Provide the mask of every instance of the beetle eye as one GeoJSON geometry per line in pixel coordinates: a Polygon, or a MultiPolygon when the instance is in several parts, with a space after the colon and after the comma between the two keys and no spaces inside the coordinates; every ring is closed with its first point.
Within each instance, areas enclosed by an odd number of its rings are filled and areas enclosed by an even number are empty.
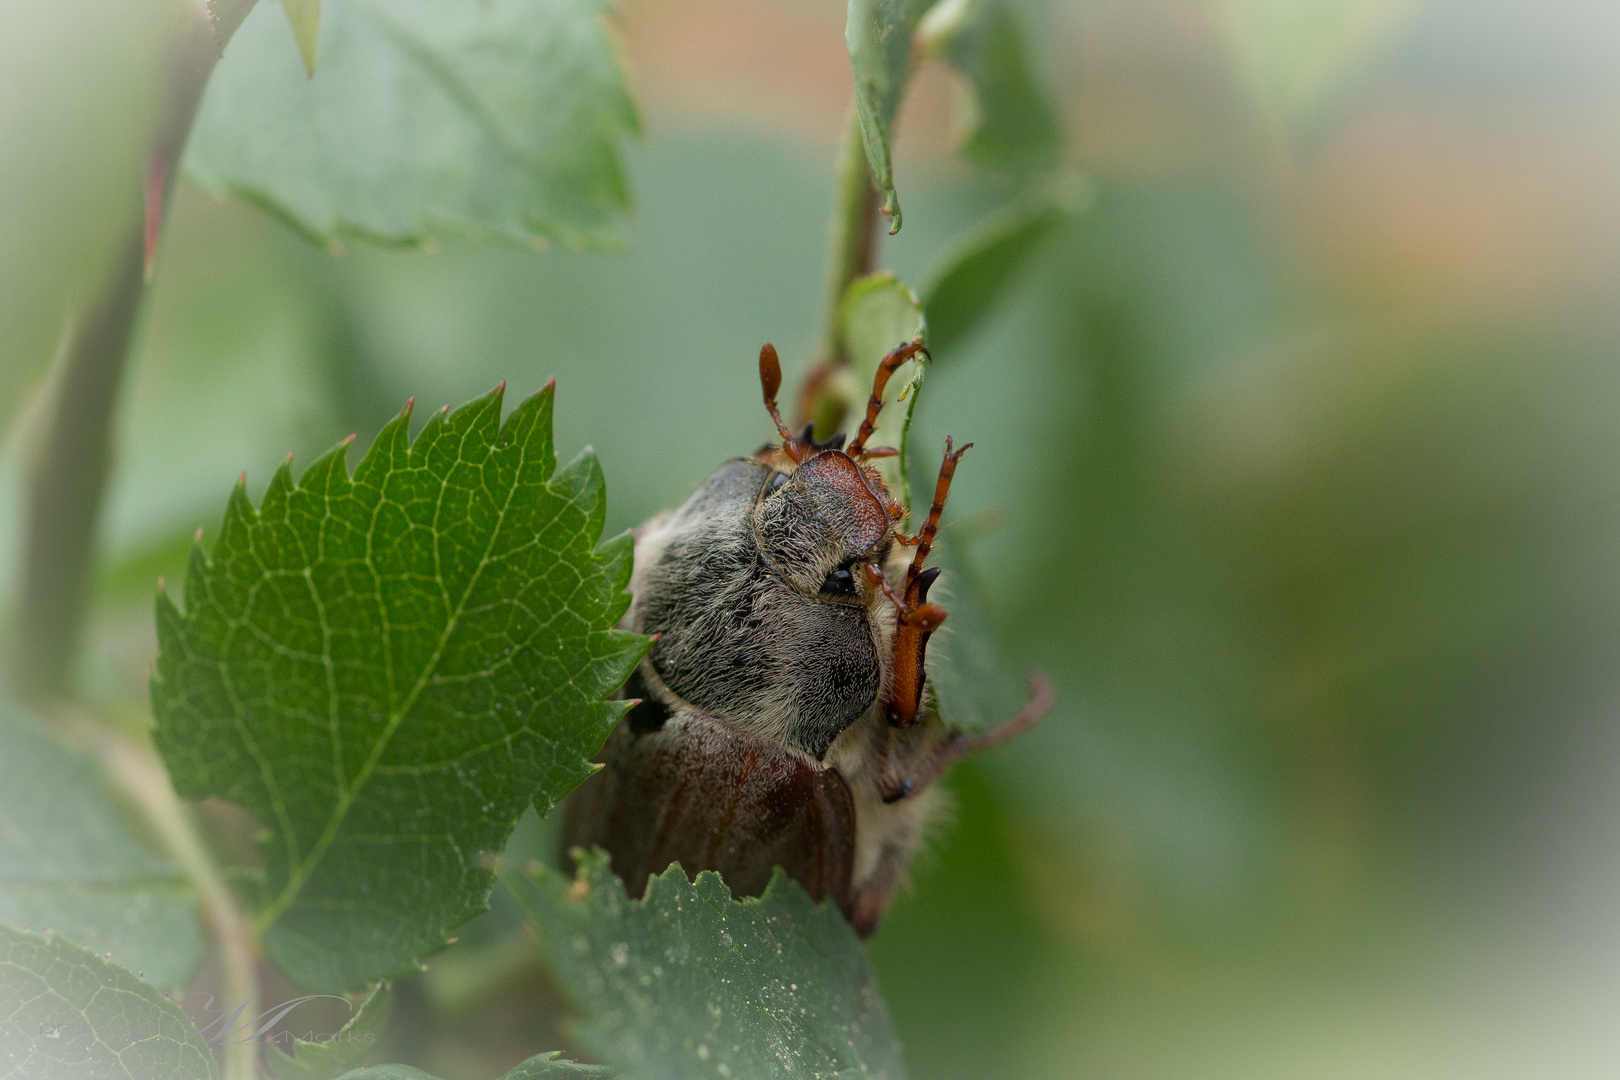
{"type": "Polygon", "coordinates": [[[775,492],[788,482],[788,475],[780,472],[775,472],[771,477],[767,485],[767,492],[775,492]]]}
{"type": "Polygon", "coordinates": [[[828,573],[821,590],[827,594],[842,596],[855,596],[855,581],[853,575],[848,567],[841,566],[828,573]]]}

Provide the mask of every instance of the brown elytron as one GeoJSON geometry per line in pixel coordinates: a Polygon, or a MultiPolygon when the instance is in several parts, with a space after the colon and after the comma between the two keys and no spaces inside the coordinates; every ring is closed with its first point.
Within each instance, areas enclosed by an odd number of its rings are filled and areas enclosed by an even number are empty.
{"type": "Polygon", "coordinates": [[[758,356],[762,397],[781,442],[722,465],[684,505],[634,530],[636,549],[627,626],[656,639],[625,691],[639,699],[599,756],[605,767],[569,798],[564,846],[603,846],[632,895],[640,895],[649,876],[678,861],[688,873],[718,870],[737,896],[758,895],[778,866],[815,896],[832,899],[864,936],[876,927],[939,800],[931,784],[957,759],[1010,738],[1035,722],[1051,702],[1043,683],[1025,712],[985,734],[969,737],[942,722],[927,690],[927,644],[947,613],[928,596],[941,571],[927,565],[958,462],[971,444],[957,448],[948,440],[926,519],[914,535],[897,531],[906,513],[871,462],[899,451],[866,445],[876,430],[887,384],[903,363],[928,355],[919,342],[906,342],[879,363],[862,424],[846,449],[842,434],[817,442],[809,425],[796,435],[782,422],[777,401],[782,379],[777,352],[767,344],[758,356]]]}

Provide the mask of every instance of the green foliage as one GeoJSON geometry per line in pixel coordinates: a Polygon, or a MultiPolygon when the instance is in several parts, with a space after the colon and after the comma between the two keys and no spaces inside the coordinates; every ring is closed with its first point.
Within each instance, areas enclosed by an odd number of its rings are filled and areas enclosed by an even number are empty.
{"type": "MultiPolygon", "coordinates": [[[[907,342],[926,340],[928,332],[923,310],[915,292],[887,271],[856,279],[846,290],[839,309],[840,333],[854,368],[849,397],[860,411],[865,408],[867,390],[881,360],[889,351],[907,342]]],[[[911,424],[918,403],[925,370],[921,360],[912,360],[901,366],[889,383],[899,389],[886,395],[888,400],[905,407],[884,409],[869,445],[895,445],[902,451],[896,459],[896,485],[906,506],[910,506],[908,442],[911,424]]]]}
{"type": "Polygon", "coordinates": [[[705,871],[689,883],[678,864],[649,880],[643,900],[630,901],[603,854],[583,855],[575,882],[542,866],[530,877],[508,872],[503,878],[526,913],[539,924],[554,971],[579,1013],[579,1037],[591,1052],[640,1080],[684,1080],[719,1076],[753,1080],[777,1077],[864,1078],[899,1080],[906,1075],[887,1011],[879,997],[865,950],[839,911],[829,902],[819,906],[778,871],[762,898],[737,902],[717,875],[705,871]]]}
{"type": "Polygon", "coordinates": [[[1049,167],[1056,159],[1062,130],[1048,91],[1034,70],[1020,19],[1006,0],[943,0],[930,10],[917,31],[925,50],[950,64],[968,78],[970,88],[959,124],[964,133],[962,153],[977,165],[1013,169],[1049,167]]]}
{"type": "Polygon", "coordinates": [[[903,220],[894,181],[890,147],[890,132],[903,95],[909,70],[912,39],[917,22],[933,0],[849,0],[845,37],[854,78],[856,106],[866,155],[874,182],[884,195],[884,213],[891,217],[890,234],[899,232],[903,220]]]}
{"type": "Polygon", "coordinates": [[[995,213],[956,241],[939,257],[923,291],[929,321],[931,350],[945,356],[961,347],[985,318],[995,311],[1028,262],[1054,231],[1086,209],[1092,198],[1089,184],[1077,176],[1062,176],[995,213]]]}
{"type": "MultiPolygon", "coordinates": [[[[521,1062],[502,1076],[499,1080],[605,1080],[613,1075],[612,1071],[601,1066],[582,1064],[562,1058],[557,1052],[546,1052],[521,1062]]],[[[381,1065],[351,1071],[342,1075],[338,1080],[438,1080],[438,1078],[413,1067],[398,1065],[381,1065]]]]}
{"type": "Polygon", "coordinates": [[[467,0],[328,0],[321,14],[321,64],[310,78],[279,15],[264,4],[243,23],[210,84],[197,116],[185,163],[188,174],[209,191],[234,193],[269,210],[318,240],[349,236],[394,243],[421,243],[440,236],[497,237],[528,245],[547,238],[572,248],[615,247],[629,198],[617,150],[622,136],[638,127],[601,16],[601,0],[509,0],[489,5],[467,0]]]}
{"type": "Polygon", "coordinates": [[[183,796],[218,796],[249,808],[267,827],[262,844],[271,898],[255,919],[268,953],[295,983],[314,990],[345,991],[416,970],[419,957],[442,946],[451,931],[484,908],[491,880],[477,853],[500,846],[527,804],[544,812],[591,771],[588,762],[625,706],[598,700],[620,684],[647,645],[644,638],[611,629],[628,605],[629,537],[598,547],[605,501],[601,472],[589,451],[558,472],[551,437],[552,390],[548,385],[501,422],[501,389],[431,420],[413,443],[408,437],[409,408],[383,429],[351,478],[340,445],[293,482],[289,463],[277,471],[257,512],[239,483],[212,555],[193,549],[183,616],[164,593],[157,601],[159,654],[152,682],[157,743],[183,796]]]}
{"type": "Polygon", "coordinates": [[[113,959],[163,989],[183,986],[203,956],[203,943],[198,925],[195,896],[175,866],[149,852],[133,834],[98,762],[63,745],[34,720],[0,709],[0,920],[18,926],[54,931],[113,959]]]}
{"type": "Polygon", "coordinates": [[[378,1041],[383,1035],[391,1011],[393,992],[390,984],[383,983],[370,993],[350,1018],[331,1039],[323,1041],[294,1040],[292,1055],[287,1053],[274,1043],[266,1047],[264,1054],[265,1063],[275,1080],[329,1080],[363,1065],[379,1051],[378,1041]]]}
{"type": "Polygon", "coordinates": [[[38,1080],[217,1080],[219,1072],[209,1048],[189,1018],[162,993],[127,970],[53,934],[42,937],[0,924],[0,1065],[6,1076],[38,1080]]]}
{"type": "Polygon", "coordinates": [[[315,71],[321,6],[321,0],[281,0],[284,9],[298,45],[308,75],[313,77],[315,71]]]}
{"type": "Polygon", "coordinates": [[[1021,679],[1004,664],[989,615],[990,599],[972,560],[970,544],[959,532],[948,528],[941,532],[939,542],[930,556],[930,562],[943,568],[937,595],[949,612],[947,623],[930,638],[927,657],[929,682],[942,720],[966,733],[981,732],[1014,715],[1029,695],[1021,679]]]}

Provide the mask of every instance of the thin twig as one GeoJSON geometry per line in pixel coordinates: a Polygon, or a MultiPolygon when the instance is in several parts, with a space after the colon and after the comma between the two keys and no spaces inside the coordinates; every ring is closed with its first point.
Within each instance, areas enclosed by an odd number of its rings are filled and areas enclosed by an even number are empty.
{"type": "Polygon", "coordinates": [[[143,173],[130,178],[130,223],[101,289],[80,310],[52,390],[42,444],[38,447],[30,483],[21,594],[11,667],[18,692],[33,699],[60,698],[68,693],[85,620],[96,527],[104,498],[112,451],[112,427],[123,374],[133,342],[163,213],[204,87],[228,37],[253,5],[253,0],[221,0],[219,15],[201,0],[180,0],[166,56],[168,88],[152,131],[143,173]]]}
{"type": "Polygon", "coordinates": [[[813,420],[816,438],[827,438],[841,422],[850,404],[832,376],[850,362],[840,323],[841,302],[850,283],[875,269],[880,197],[871,180],[857,114],[852,105],[851,118],[838,161],[834,211],[829,228],[828,268],[825,291],[822,354],[799,391],[796,425],[813,420]]]}
{"type": "MultiPolygon", "coordinates": [[[[225,999],[231,1009],[241,1006],[243,1015],[254,1016],[253,1004],[258,995],[255,968],[257,950],[247,914],[242,909],[195,826],[192,816],[174,791],[164,766],[152,750],[119,732],[87,722],[78,726],[82,738],[100,755],[113,776],[197,892],[204,921],[217,946],[225,987],[225,999]]],[[[224,1080],[255,1080],[258,1046],[255,1040],[227,1040],[224,1044],[224,1080]]]]}

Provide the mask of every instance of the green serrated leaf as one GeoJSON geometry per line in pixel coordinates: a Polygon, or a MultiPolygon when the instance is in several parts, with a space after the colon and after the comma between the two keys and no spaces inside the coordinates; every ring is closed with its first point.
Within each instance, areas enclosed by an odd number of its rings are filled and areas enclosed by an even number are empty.
{"type": "Polygon", "coordinates": [[[1052,97],[1033,69],[1023,26],[1007,0],[943,0],[930,10],[917,31],[926,52],[947,62],[967,78],[970,89],[956,123],[963,133],[962,152],[970,161],[983,166],[1018,169],[1042,168],[1055,162],[1062,132],[1052,97]]]}
{"type": "Polygon", "coordinates": [[[995,213],[955,243],[939,258],[923,290],[931,354],[942,358],[967,339],[987,315],[993,311],[1030,258],[1057,229],[1090,206],[1093,197],[1090,182],[1079,176],[1065,175],[995,213]]]}
{"type": "Polygon", "coordinates": [[[579,1011],[578,1034],[590,1052],[640,1080],[694,1080],[698,1078],[864,1078],[898,1080],[906,1075],[889,1015],[878,993],[867,954],[842,914],[830,902],[818,906],[779,870],[761,898],[736,902],[718,875],[706,871],[689,883],[678,864],[649,880],[644,899],[630,902],[602,852],[582,856],[577,880],[542,866],[532,878],[508,870],[502,877],[526,913],[540,925],[543,943],[560,983],[579,1011]]]}
{"type": "Polygon", "coordinates": [[[370,993],[346,1023],[328,1041],[312,1042],[294,1039],[292,1055],[272,1043],[265,1049],[264,1063],[276,1080],[330,1080],[363,1065],[376,1053],[391,1010],[393,994],[390,984],[383,983],[370,993]]]}
{"type": "Polygon", "coordinates": [[[158,990],[131,972],[53,934],[40,936],[0,924],[0,1053],[0,1075],[31,1080],[154,1080],[217,1080],[219,1071],[209,1047],[190,1019],[158,990]]]}
{"type": "Polygon", "coordinates": [[[883,212],[891,218],[890,235],[899,232],[903,221],[894,182],[889,133],[903,95],[908,75],[913,35],[918,21],[934,0],[849,0],[846,28],[846,40],[854,80],[856,107],[868,164],[875,184],[885,194],[883,212]]]}
{"type": "Polygon", "coordinates": [[[949,620],[930,638],[927,655],[928,678],[941,720],[967,734],[981,733],[1014,716],[1024,705],[1029,694],[1023,678],[1007,666],[999,652],[989,617],[989,598],[973,566],[969,544],[957,531],[942,530],[930,561],[944,571],[931,594],[949,610],[949,620]]]}
{"type": "Polygon", "coordinates": [[[321,5],[321,0],[280,0],[290,24],[308,75],[312,78],[315,72],[321,5]]]}
{"type": "Polygon", "coordinates": [[[597,548],[605,513],[604,481],[593,453],[556,470],[551,431],[553,394],[549,385],[502,420],[500,388],[456,410],[436,412],[413,443],[408,437],[409,408],[386,426],[350,476],[341,445],[313,464],[295,484],[288,464],[277,471],[257,511],[238,484],[213,552],[193,549],[183,615],[163,593],[157,602],[159,652],[151,685],[157,742],[182,796],[224,798],[250,809],[267,828],[262,842],[270,899],[254,918],[270,957],[302,988],[340,993],[417,970],[420,957],[443,946],[451,930],[485,909],[492,878],[480,865],[479,851],[499,849],[527,804],[544,813],[593,770],[589,763],[626,705],[599,700],[620,684],[647,647],[647,639],[613,628],[629,604],[627,538],[597,548]]]}
{"type": "Polygon", "coordinates": [[[386,243],[423,243],[438,237],[502,238],[527,245],[550,240],[575,249],[617,247],[629,196],[619,152],[623,136],[636,130],[637,121],[602,14],[603,0],[327,0],[321,13],[321,65],[314,77],[306,77],[295,44],[264,5],[248,17],[208,85],[188,145],[185,167],[193,180],[214,193],[231,192],[262,206],[321,243],[351,236],[386,243]]]}
{"type": "Polygon", "coordinates": [[[134,836],[97,760],[67,748],[33,720],[0,708],[0,920],[21,927],[54,931],[113,959],[163,989],[184,986],[203,956],[204,946],[198,923],[196,898],[182,874],[166,860],[148,852],[134,836]]]}
{"type": "MultiPolygon", "coordinates": [[[[612,1070],[601,1066],[582,1064],[561,1057],[558,1052],[548,1052],[537,1055],[518,1064],[502,1076],[499,1080],[604,1080],[614,1075],[612,1070]]],[[[413,1067],[401,1065],[380,1065],[355,1070],[344,1074],[336,1080],[440,1080],[435,1076],[413,1067]]]]}

